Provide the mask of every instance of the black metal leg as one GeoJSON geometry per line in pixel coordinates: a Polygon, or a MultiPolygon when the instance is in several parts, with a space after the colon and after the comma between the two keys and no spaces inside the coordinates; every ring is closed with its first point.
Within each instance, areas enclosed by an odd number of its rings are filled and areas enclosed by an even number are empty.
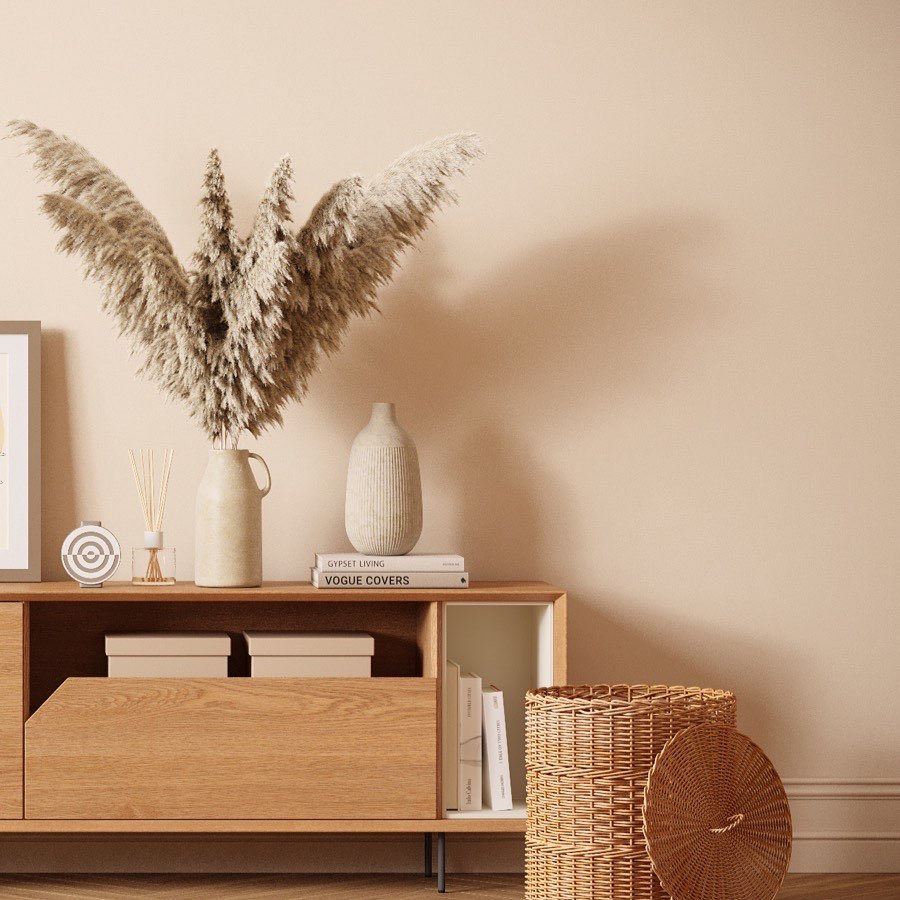
{"type": "Polygon", "coordinates": [[[442,832],[437,834],[438,841],[437,844],[437,863],[438,867],[437,878],[437,889],[439,893],[444,893],[446,886],[446,834],[442,832]]]}
{"type": "Polygon", "coordinates": [[[425,876],[430,878],[433,874],[432,863],[432,852],[433,838],[432,833],[424,833],[424,870],[425,876]]]}

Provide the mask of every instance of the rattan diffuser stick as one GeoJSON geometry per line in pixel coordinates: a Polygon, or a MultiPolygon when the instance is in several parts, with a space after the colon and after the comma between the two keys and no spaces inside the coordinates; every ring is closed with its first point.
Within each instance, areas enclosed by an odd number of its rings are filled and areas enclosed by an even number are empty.
{"type": "Polygon", "coordinates": [[[129,458],[145,524],[145,546],[149,552],[146,573],[144,579],[146,583],[167,583],[159,561],[159,552],[163,547],[163,523],[171,469],[174,456],[174,449],[164,450],[163,470],[157,493],[155,474],[153,449],[139,451],[140,471],[134,451],[129,450],[129,458]]]}

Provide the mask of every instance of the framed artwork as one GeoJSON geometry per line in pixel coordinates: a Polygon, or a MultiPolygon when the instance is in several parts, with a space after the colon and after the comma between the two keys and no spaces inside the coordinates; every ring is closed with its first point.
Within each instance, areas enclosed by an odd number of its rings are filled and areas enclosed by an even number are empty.
{"type": "Polygon", "coordinates": [[[40,525],[41,500],[40,441],[40,322],[0,322],[0,582],[40,581],[41,530],[40,525]]]}

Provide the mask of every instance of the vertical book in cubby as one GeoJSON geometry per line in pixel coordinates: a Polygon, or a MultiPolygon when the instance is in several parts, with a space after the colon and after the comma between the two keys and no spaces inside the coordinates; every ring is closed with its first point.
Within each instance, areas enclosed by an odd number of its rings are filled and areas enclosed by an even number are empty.
{"type": "MultiPolygon", "coordinates": [[[[448,661],[459,664],[461,676],[469,673],[480,679],[483,689],[498,688],[503,694],[513,806],[512,810],[490,809],[485,803],[481,809],[458,809],[456,799],[448,795],[459,786],[446,766],[443,771],[443,812],[447,818],[519,818],[525,816],[525,695],[531,688],[553,685],[556,668],[554,657],[554,604],[550,602],[455,602],[445,603],[444,644],[444,672],[448,661]]],[[[443,697],[444,744],[442,750],[445,762],[454,756],[451,742],[461,740],[458,729],[453,728],[453,705],[460,706],[459,697],[450,697],[454,681],[445,677],[443,697]]],[[[479,695],[477,702],[480,717],[482,700],[479,695]]],[[[463,677],[459,688],[460,694],[466,681],[463,677]]],[[[465,773],[465,761],[458,771],[465,773]]]]}

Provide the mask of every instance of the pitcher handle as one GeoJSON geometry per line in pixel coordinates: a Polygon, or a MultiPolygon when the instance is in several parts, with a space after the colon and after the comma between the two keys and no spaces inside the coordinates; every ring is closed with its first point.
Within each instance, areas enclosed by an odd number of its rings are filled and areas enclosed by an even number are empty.
{"type": "Polygon", "coordinates": [[[248,457],[255,459],[263,466],[266,474],[266,484],[265,488],[261,489],[261,498],[263,498],[271,491],[271,475],[268,467],[264,459],[259,454],[252,452],[248,452],[248,457]]]}

